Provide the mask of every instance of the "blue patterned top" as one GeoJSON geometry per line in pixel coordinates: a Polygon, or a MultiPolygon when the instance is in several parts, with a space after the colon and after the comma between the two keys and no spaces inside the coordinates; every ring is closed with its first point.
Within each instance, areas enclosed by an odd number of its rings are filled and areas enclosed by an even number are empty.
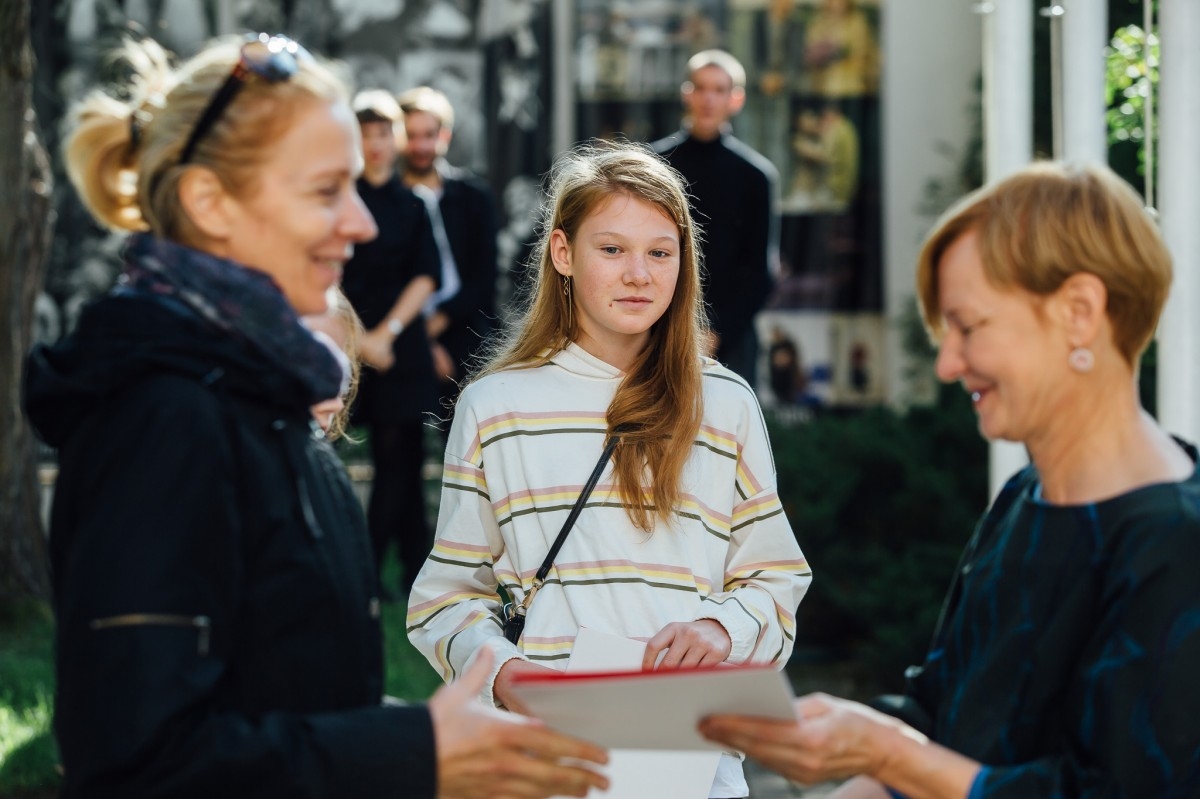
{"type": "MultiPolygon", "coordinates": [[[[1134,799],[1200,798],[1200,531],[1200,469],[1184,482],[1150,485],[1109,500],[1082,505],[1054,505],[1041,500],[1039,476],[1031,466],[1010,480],[978,527],[961,560],[925,663],[909,670],[908,693],[932,719],[934,740],[984,764],[969,799],[1036,799],[1123,797],[1134,799]]],[[[1198,452],[1184,445],[1194,461],[1198,452]]]]}

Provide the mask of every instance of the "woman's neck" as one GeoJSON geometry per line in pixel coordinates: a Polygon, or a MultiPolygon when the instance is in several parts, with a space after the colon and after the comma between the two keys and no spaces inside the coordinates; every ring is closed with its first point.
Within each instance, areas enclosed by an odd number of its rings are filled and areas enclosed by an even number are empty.
{"type": "Polygon", "coordinates": [[[1039,473],[1044,500],[1057,504],[1084,504],[1118,496],[1145,485],[1186,479],[1194,467],[1189,458],[1139,405],[1136,382],[1130,380],[1126,387],[1116,386],[1107,391],[1092,387],[1088,394],[1070,405],[1069,421],[1060,418],[1046,434],[1026,441],[1031,458],[1039,473]]]}

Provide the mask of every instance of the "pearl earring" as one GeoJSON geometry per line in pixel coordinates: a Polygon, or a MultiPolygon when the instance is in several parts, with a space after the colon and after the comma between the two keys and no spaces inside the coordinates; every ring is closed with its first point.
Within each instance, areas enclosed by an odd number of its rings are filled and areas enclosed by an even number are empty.
{"type": "Polygon", "coordinates": [[[1091,371],[1094,366],[1095,360],[1093,352],[1088,348],[1080,346],[1073,349],[1068,356],[1068,362],[1072,369],[1080,373],[1086,373],[1091,371]]]}

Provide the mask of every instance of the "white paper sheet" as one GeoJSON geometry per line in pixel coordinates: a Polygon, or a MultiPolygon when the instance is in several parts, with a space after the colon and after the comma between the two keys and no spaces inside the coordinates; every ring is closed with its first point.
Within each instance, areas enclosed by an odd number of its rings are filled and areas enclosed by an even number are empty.
{"type": "MultiPolygon", "coordinates": [[[[657,799],[664,797],[683,799],[707,799],[721,756],[720,752],[612,748],[609,752],[610,760],[605,772],[610,781],[609,791],[590,791],[589,797],[611,799],[657,799]]],[[[581,628],[574,644],[567,668],[568,673],[611,671],[632,671],[640,669],[645,649],[645,643],[604,633],[588,628],[581,628]]],[[[591,738],[587,733],[581,733],[581,737],[591,738]]],[[[633,718],[628,723],[636,723],[633,718]]]]}
{"type": "MultiPolygon", "coordinates": [[[[733,667],[671,671],[641,672],[639,655],[635,669],[595,673],[590,664],[572,658],[567,674],[516,680],[511,688],[526,708],[558,730],[586,738],[604,747],[664,750],[720,750],[719,746],[704,739],[696,729],[700,719],[712,714],[732,713],[793,720],[792,691],[784,674],[769,667],[733,667]]],[[[615,651],[617,644],[609,639],[591,643],[585,640],[596,632],[584,630],[584,654],[596,648],[615,651]]]]}

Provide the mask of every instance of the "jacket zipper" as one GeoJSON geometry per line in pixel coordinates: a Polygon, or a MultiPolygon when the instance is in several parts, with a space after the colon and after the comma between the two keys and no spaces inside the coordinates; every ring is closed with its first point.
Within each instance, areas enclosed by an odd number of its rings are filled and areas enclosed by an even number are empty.
{"type": "Polygon", "coordinates": [[[191,616],[179,614],[132,613],[92,620],[88,626],[93,630],[100,630],[121,627],[155,625],[194,627],[198,632],[198,654],[204,656],[208,655],[211,629],[211,618],[204,615],[191,616]]]}

